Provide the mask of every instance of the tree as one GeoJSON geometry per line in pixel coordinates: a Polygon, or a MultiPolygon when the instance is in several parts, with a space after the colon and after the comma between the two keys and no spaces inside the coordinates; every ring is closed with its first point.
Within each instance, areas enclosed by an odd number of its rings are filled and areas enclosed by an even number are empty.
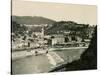
{"type": "Polygon", "coordinates": [[[20,35],[24,35],[27,29],[24,25],[21,25],[14,21],[12,21],[11,32],[15,33],[17,35],[22,34],[20,35]]]}

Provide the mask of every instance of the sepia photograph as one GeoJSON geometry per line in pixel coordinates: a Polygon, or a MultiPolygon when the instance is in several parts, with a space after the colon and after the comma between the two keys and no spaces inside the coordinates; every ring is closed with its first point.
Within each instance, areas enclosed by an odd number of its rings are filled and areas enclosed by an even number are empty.
{"type": "Polygon", "coordinates": [[[11,0],[11,48],[11,73],[12,75],[21,74],[36,74],[43,73],[62,72],[76,71],[87,70],[97,70],[97,6],[95,5],[72,4],[63,3],[43,2],[42,2],[23,0],[11,0]]]}

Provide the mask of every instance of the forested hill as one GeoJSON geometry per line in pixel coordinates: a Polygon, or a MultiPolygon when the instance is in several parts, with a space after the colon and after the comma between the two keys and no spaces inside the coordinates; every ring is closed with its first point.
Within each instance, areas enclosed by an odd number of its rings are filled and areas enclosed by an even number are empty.
{"type": "Polygon", "coordinates": [[[61,33],[59,32],[68,31],[82,31],[83,33],[83,30],[87,29],[89,25],[87,24],[79,24],[73,21],[58,21],[60,22],[56,22],[51,26],[53,27],[51,27],[47,29],[46,28],[46,33],[49,34],[54,34],[55,33],[56,35],[57,32],[61,33]]]}
{"type": "Polygon", "coordinates": [[[12,17],[12,21],[14,21],[18,23],[19,24],[26,24],[30,25],[39,24],[53,24],[55,21],[56,23],[56,21],[46,18],[38,16],[32,16],[34,17],[30,16],[10,16],[12,17]]]}

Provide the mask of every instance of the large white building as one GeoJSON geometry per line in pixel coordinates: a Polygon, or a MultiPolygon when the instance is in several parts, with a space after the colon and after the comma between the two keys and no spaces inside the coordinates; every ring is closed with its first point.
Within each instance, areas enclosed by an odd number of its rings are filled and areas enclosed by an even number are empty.
{"type": "Polygon", "coordinates": [[[52,45],[56,44],[60,44],[65,42],[65,40],[64,35],[53,35],[52,38],[52,45]]]}

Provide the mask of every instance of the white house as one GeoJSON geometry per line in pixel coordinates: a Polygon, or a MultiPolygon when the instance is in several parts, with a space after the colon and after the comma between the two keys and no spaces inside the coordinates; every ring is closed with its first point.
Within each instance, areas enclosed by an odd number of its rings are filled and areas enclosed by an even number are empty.
{"type": "Polygon", "coordinates": [[[60,44],[65,42],[65,40],[64,35],[53,35],[52,38],[52,45],[56,44],[60,44]]]}

